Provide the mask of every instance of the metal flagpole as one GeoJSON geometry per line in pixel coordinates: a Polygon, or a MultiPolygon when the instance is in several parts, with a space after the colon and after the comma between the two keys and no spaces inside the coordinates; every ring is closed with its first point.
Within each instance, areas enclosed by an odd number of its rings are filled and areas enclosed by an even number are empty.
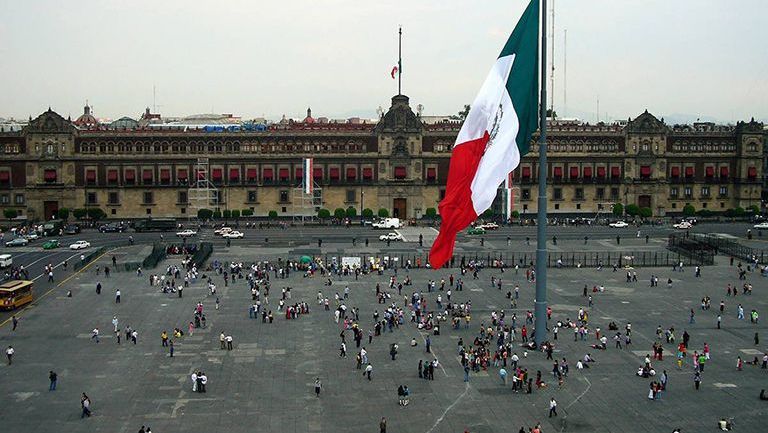
{"type": "Polygon", "coordinates": [[[540,99],[539,103],[540,113],[539,161],[537,215],[537,231],[536,270],[535,327],[535,342],[538,348],[547,338],[547,250],[546,246],[547,226],[547,166],[546,143],[546,107],[547,95],[546,91],[547,75],[547,26],[547,0],[542,0],[541,13],[541,61],[540,66],[541,78],[540,99]]]}
{"type": "Polygon", "coordinates": [[[400,25],[399,29],[398,46],[398,95],[401,95],[401,85],[402,65],[402,54],[401,56],[402,50],[402,28],[400,25]]]}

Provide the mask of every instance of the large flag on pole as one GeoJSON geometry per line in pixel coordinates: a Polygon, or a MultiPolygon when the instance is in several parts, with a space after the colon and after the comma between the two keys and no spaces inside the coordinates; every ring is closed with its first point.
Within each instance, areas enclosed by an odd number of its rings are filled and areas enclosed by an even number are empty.
{"type": "Polygon", "coordinates": [[[474,101],[458,135],[452,153],[445,196],[439,206],[442,222],[439,234],[431,249],[429,258],[432,268],[440,268],[451,258],[457,233],[465,228],[490,206],[495,198],[498,187],[519,164],[521,155],[527,154],[532,132],[536,130],[538,118],[538,66],[539,0],[531,0],[497,59],[474,101]]]}
{"type": "Polygon", "coordinates": [[[313,158],[304,158],[303,163],[303,181],[302,181],[304,193],[307,194],[313,194],[313,182],[314,178],[313,169],[313,158]]]}

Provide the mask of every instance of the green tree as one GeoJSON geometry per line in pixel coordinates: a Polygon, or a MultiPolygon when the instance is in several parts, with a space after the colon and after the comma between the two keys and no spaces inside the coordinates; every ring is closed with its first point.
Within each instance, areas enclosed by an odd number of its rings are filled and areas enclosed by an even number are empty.
{"type": "Polygon", "coordinates": [[[519,211],[515,210],[516,211],[512,211],[511,216],[512,219],[516,219],[519,218],[520,214],[519,211]]]}
{"type": "Polygon", "coordinates": [[[615,203],[613,207],[612,211],[615,216],[622,216],[624,212],[624,206],[620,203],[615,203]]]}
{"type": "Polygon", "coordinates": [[[653,213],[650,207],[643,207],[639,209],[639,215],[644,218],[648,218],[652,217],[653,213]]]}
{"type": "Polygon", "coordinates": [[[346,211],[342,208],[336,208],[334,211],[334,217],[338,219],[344,218],[346,215],[346,211]]]}
{"type": "Polygon", "coordinates": [[[455,115],[449,117],[453,120],[459,120],[463,122],[465,120],[469,113],[470,109],[471,108],[469,104],[465,104],[463,109],[460,111],[455,115]]]}
{"type": "Polygon", "coordinates": [[[220,219],[222,216],[222,214],[220,210],[214,210],[212,216],[215,219],[220,219]]]}
{"type": "Polygon", "coordinates": [[[239,218],[241,214],[240,210],[235,209],[231,211],[231,217],[235,219],[239,218]]]}
{"type": "Polygon", "coordinates": [[[683,215],[687,217],[694,216],[696,212],[694,206],[690,204],[686,204],[683,208],[683,215]]]}
{"type": "Polygon", "coordinates": [[[278,212],[274,210],[270,210],[268,213],[268,217],[271,219],[274,219],[278,217],[278,212]]]}
{"type": "Polygon", "coordinates": [[[638,215],[640,211],[640,209],[638,205],[632,204],[628,204],[625,208],[625,210],[626,214],[633,217],[638,215]]]}
{"type": "Polygon", "coordinates": [[[357,211],[354,207],[350,206],[346,209],[346,217],[351,218],[353,218],[357,216],[357,211]]]}
{"type": "Polygon", "coordinates": [[[482,217],[486,218],[490,218],[494,216],[494,212],[492,208],[490,208],[488,209],[482,213],[482,217]]]}
{"type": "Polygon", "coordinates": [[[380,208],[378,211],[378,217],[382,218],[386,218],[389,217],[389,212],[388,210],[384,208],[380,208]]]}
{"type": "Polygon", "coordinates": [[[710,217],[715,213],[711,210],[707,209],[701,209],[697,211],[696,214],[701,217],[710,217]]]}
{"type": "Polygon", "coordinates": [[[323,208],[318,211],[318,218],[323,219],[331,218],[330,217],[330,211],[327,209],[323,208]]]}
{"type": "Polygon", "coordinates": [[[365,208],[362,213],[363,217],[368,218],[369,218],[373,217],[374,213],[372,209],[368,208],[365,208]]]}
{"type": "Polygon", "coordinates": [[[754,214],[760,214],[760,207],[757,205],[752,205],[747,208],[747,210],[750,212],[754,214]]]}
{"type": "Polygon", "coordinates": [[[546,116],[549,118],[557,119],[557,113],[551,109],[547,109],[546,112],[546,116]]]}
{"type": "Polygon", "coordinates": [[[250,217],[254,215],[254,211],[250,209],[243,209],[241,212],[242,216],[246,217],[250,217]]]}
{"type": "Polygon", "coordinates": [[[741,207],[738,207],[734,209],[734,216],[737,217],[743,217],[746,213],[745,209],[741,207]]]}
{"type": "Polygon", "coordinates": [[[18,216],[18,211],[15,209],[4,209],[3,213],[6,219],[12,220],[18,216]]]}
{"type": "Polygon", "coordinates": [[[232,217],[232,214],[231,210],[227,209],[223,211],[223,217],[226,219],[228,219],[232,217]]]}
{"type": "Polygon", "coordinates": [[[197,213],[197,217],[202,220],[207,220],[211,219],[213,215],[213,211],[209,209],[199,209],[197,213]]]}
{"type": "Polygon", "coordinates": [[[728,209],[724,212],[724,216],[729,217],[734,217],[735,215],[735,210],[731,208],[729,209],[728,209]]]}
{"type": "Polygon", "coordinates": [[[73,216],[77,219],[83,219],[87,214],[87,210],[82,208],[78,208],[73,210],[73,216]]]}
{"type": "Polygon", "coordinates": [[[93,220],[99,220],[107,216],[106,215],[106,214],[102,209],[98,208],[87,208],[87,216],[93,220]]]}
{"type": "Polygon", "coordinates": [[[436,208],[432,207],[430,207],[426,209],[425,214],[428,218],[434,218],[437,216],[437,212],[436,208]]]}
{"type": "Polygon", "coordinates": [[[68,219],[70,214],[70,210],[67,208],[59,208],[56,213],[58,219],[66,220],[68,219]]]}

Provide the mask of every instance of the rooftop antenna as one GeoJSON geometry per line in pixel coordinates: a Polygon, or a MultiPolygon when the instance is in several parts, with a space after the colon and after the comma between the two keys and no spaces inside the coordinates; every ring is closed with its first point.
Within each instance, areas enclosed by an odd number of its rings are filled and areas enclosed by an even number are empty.
{"type": "Polygon", "coordinates": [[[595,123],[599,123],[600,121],[600,105],[599,94],[597,97],[596,105],[597,103],[597,109],[596,114],[597,122],[595,123]]]}
{"type": "Polygon", "coordinates": [[[158,107],[162,107],[162,105],[160,105],[156,104],[156,86],[157,85],[153,84],[153,110],[152,108],[153,114],[157,114],[158,112],[158,107]]]}
{"type": "Polygon", "coordinates": [[[567,112],[567,29],[564,29],[564,44],[563,57],[564,55],[563,62],[563,106],[562,108],[563,112],[563,116],[565,116],[567,112]]]}

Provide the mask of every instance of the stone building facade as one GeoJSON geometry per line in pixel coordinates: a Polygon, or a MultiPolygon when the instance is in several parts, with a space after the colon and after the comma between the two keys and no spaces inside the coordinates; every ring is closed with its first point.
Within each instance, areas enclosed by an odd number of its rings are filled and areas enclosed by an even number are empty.
{"type": "MultiPolygon", "coordinates": [[[[20,131],[0,132],[0,209],[13,208],[31,220],[50,218],[58,208],[101,208],[110,218],[194,217],[190,194],[200,175],[217,191],[216,206],[222,210],[249,209],[261,217],[274,210],[281,216],[291,216],[295,208],[295,192],[303,177],[302,157],[314,157],[312,179],[322,191],[320,208],[386,209],[393,217],[418,218],[437,205],[444,194],[451,148],[461,125],[457,122],[424,123],[411,109],[407,95],[393,96],[392,105],[376,124],[318,122],[309,115],[301,122],[282,122],[259,130],[215,131],[175,128],[106,128],[63,118],[49,108],[20,131]],[[206,170],[197,173],[199,158],[207,158],[206,170]]],[[[547,175],[549,180],[549,212],[590,216],[610,210],[611,203],[638,204],[659,216],[680,211],[687,204],[716,211],[761,204],[764,133],[762,124],[752,121],[726,127],[707,123],[670,127],[646,111],[625,123],[595,125],[550,121],[547,175]]],[[[524,214],[536,212],[537,148],[535,142],[514,173],[515,209],[524,214]]]]}

